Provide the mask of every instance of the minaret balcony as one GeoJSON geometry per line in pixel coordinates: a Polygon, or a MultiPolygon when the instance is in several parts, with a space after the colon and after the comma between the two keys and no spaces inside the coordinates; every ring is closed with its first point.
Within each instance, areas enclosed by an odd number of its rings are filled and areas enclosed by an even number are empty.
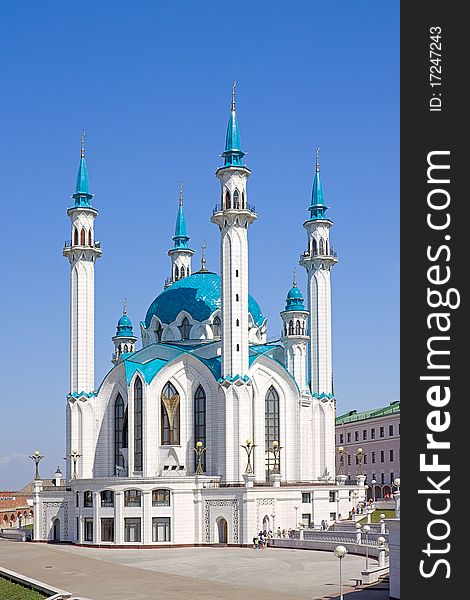
{"type": "Polygon", "coordinates": [[[95,241],[91,246],[86,244],[84,245],[76,244],[72,244],[72,240],[66,240],[64,243],[64,250],[70,248],[93,248],[101,251],[101,245],[99,241],[95,241]]]}
{"type": "Polygon", "coordinates": [[[251,213],[256,214],[256,210],[255,206],[247,203],[243,207],[241,202],[234,202],[232,206],[228,207],[223,203],[217,203],[213,210],[213,215],[217,213],[224,212],[238,211],[242,211],[251,213]]]}

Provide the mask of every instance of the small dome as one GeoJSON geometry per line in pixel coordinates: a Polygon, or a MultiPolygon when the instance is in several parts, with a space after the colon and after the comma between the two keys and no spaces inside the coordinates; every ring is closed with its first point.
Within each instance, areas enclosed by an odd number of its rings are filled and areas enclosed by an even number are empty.
{"type": "Polygon", "coordinates": [[[286,305],[285,309],[286,311],[295,310],[305,310],[303,297],[301,290],[297,286],[295,278],[294,279],[293,286],[287,295],[286,301],[286,305]]]}
{"type": "Polygon", "coordinates": [[[116,336],[123,337],[133,337],[133,327],[131,322],[125,311],[117,323],[117,327],[116,336]]]}

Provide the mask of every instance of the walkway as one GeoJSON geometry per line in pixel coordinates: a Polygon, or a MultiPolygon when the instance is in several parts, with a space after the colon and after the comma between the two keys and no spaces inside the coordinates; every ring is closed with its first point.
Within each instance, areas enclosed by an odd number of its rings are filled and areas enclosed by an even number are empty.
{"type": "MultiPolygon", "coordinates": [[[[186,597],[201,600],[311,600],[336,596],[338,588],[338,560],[330,553],[310,551],[277,549],[255,550],[244,548],[187,548],[134,550],[79,548],[74,546],[26,543],[0,539],[0,565],[33,578],[94,600],[116,600],[120,599],[145,600],[181,600],[186,597]]],[[[359,576],[364,564],[363,557],[348,555],[343,561],[343,580],[349,584],[352,578],[359,576]]],[[[368,600],[372,600],[372,594],[366,592],[368,600]]]]}

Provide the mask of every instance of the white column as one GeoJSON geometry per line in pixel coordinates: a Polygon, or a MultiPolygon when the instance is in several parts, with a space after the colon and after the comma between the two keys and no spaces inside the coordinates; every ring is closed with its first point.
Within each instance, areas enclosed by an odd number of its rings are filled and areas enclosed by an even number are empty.
{"type": "Polygon", "coordinates": [[[115,537],[115,544],[119,545],[123,544],[124,538],[123,502],[124,502],[123,491],[116,491],[114,496],[115,500],[115,521],[114,525],[115,537]]]}
{"type": "Polygon", "coordinates": [[[142,493],[142,544],[152,544],[152,510],[151,512],[152,504],[152,494],[151,490],[144,490],[142,493]]]}
{"type": "Polygon", "coordinates": [[[93,494],[93,543],[98,545],[101,541],[101,532],[99,515],[100,513],[99,509],[100,507],[100,492],[94,491],[93,494]]]}

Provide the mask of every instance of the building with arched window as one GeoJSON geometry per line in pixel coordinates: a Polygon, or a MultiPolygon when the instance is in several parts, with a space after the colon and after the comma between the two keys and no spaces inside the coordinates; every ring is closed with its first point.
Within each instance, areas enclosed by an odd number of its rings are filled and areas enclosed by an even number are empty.
{"type": "Polygon", "coordinates": [[[71,298],[70,381],[66,412],[66,485],[54,491],[35,481],[35,536],[37,540],[61,539],[78,544],[160,546],[222,543],[248,545],[259,529],[296,528],[300,523],[318,525],[347,517],[353,504],[365,496],[364,486],[335,475],[335,400],[332,379],[330,273],[338,258],[328,242],[332,221],[327,217],[317,157],[309,217],[303,225],[307,232],[307,248],[299,262],[306,269],[307,301],[295,281],[281,305],[282,333],[278,340],[267,342],[267,320],[248,288],[248,232],[258,216],[246,189],[251,172],[245,165],[233,97],[222,164],[216,173],[221,189],[218,202],[209,217],[220,233],[220,273],[208,270],[203,250],[200,268],[193,268],[181,188],[168,278],[149,306],[136,335],[126,307],[116,326],[111,369],[97,386],[94,377],[94,269],[102,250],[93,230],[97,211],[92,205],[83,143],[73,207],[68,209],[73,233],[63,252],[69,261],[71,298]]]}

